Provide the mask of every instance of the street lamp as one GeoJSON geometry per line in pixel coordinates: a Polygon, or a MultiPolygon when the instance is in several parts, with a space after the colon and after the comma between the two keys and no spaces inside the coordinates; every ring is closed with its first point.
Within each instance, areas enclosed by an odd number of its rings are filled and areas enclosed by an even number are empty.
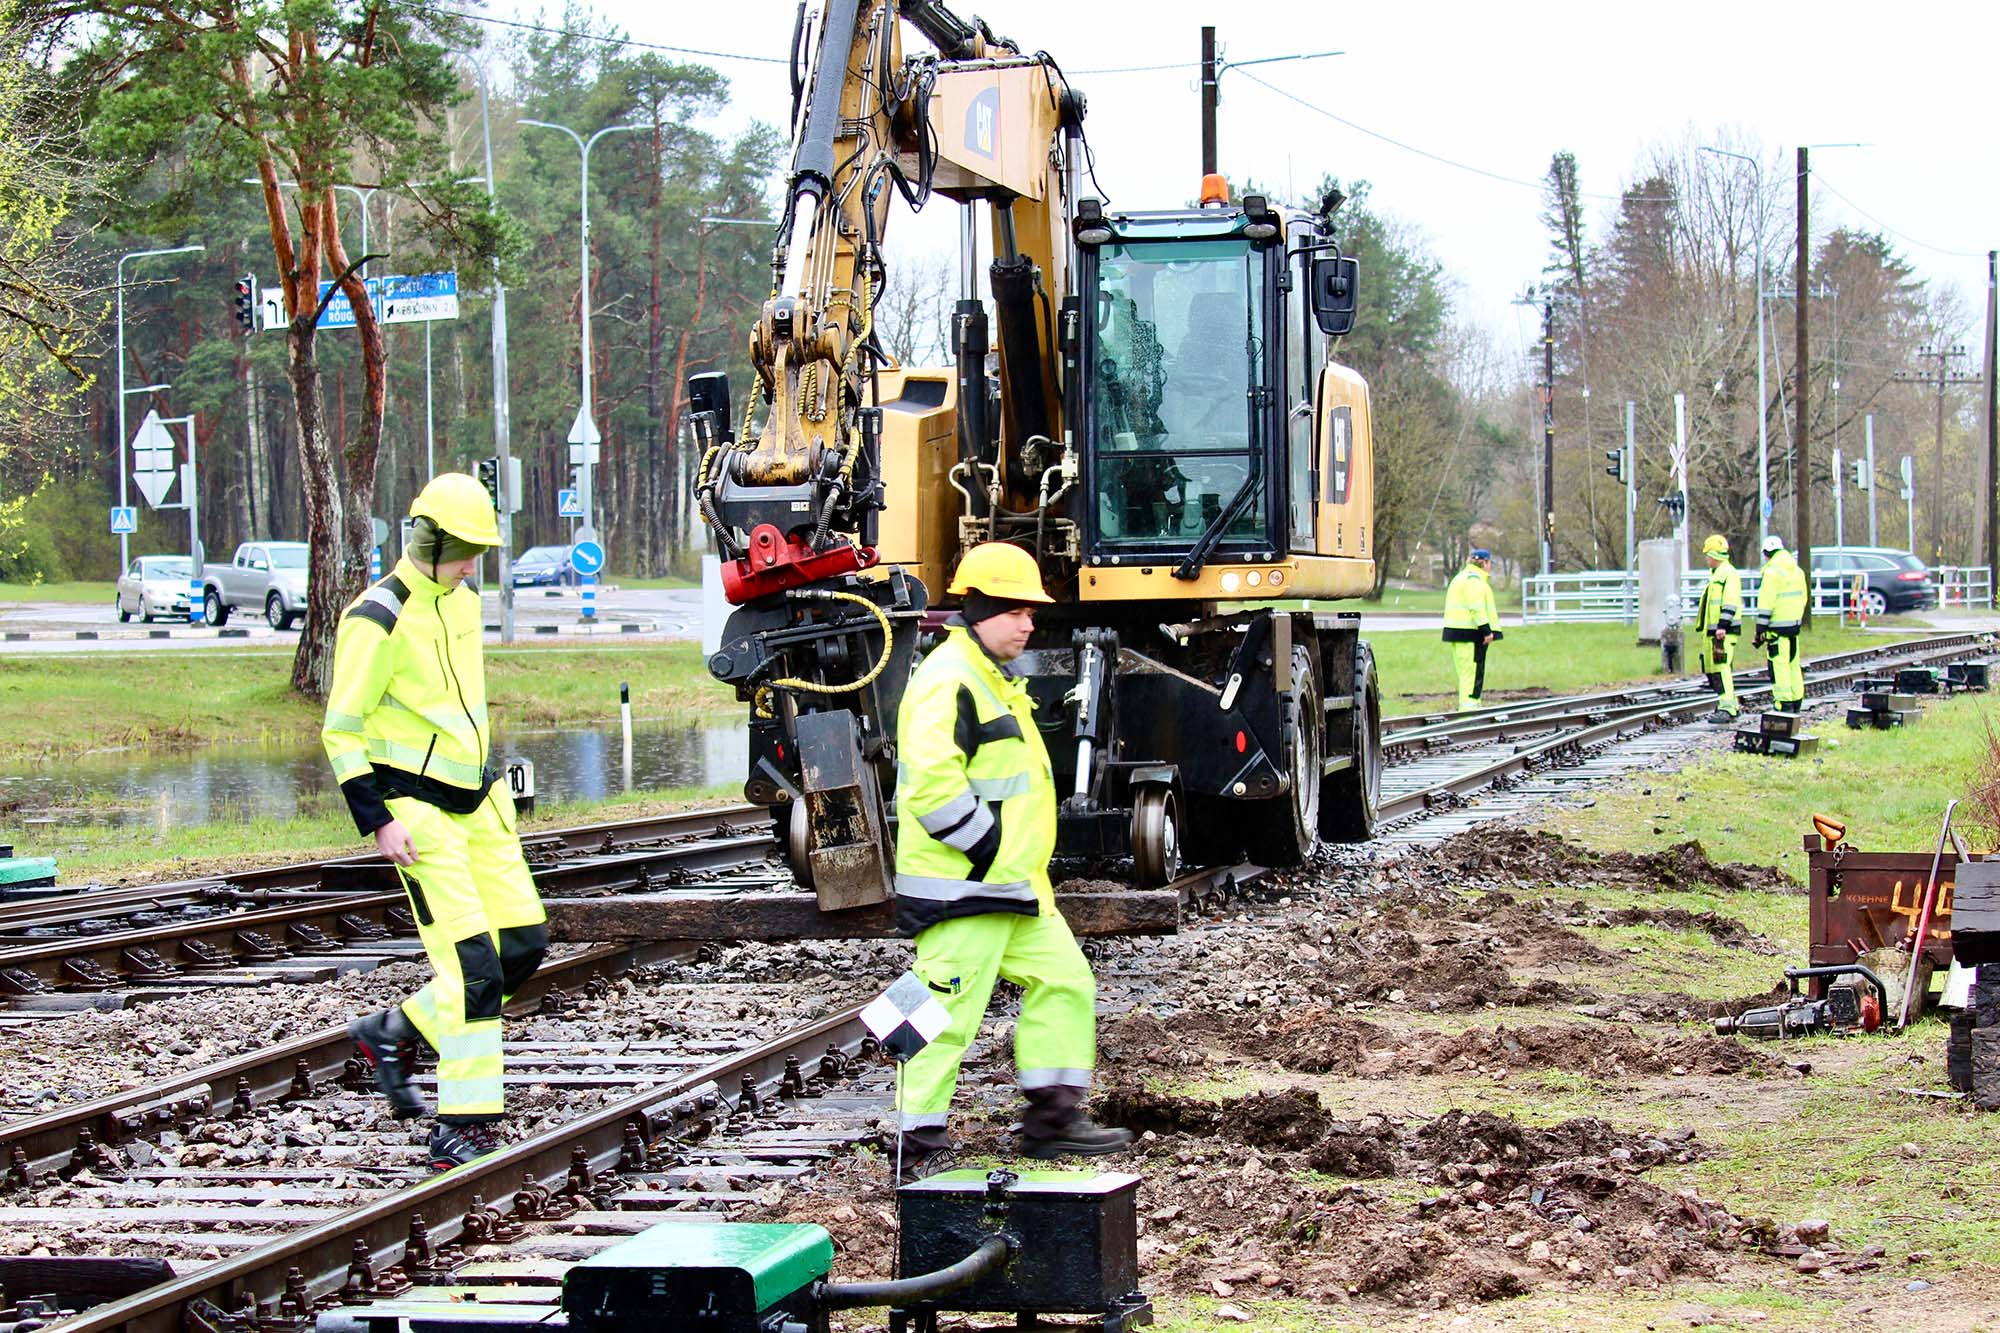
{"type": "MultiPolygon", "coordinates": [[[[177,247],[140,250],[123,254],[116,265],[116,361],[118,438],[116,446],[119,465],[119,504],[121,508],[129,506],[128,466],[126,454],[129,444],[127,437],[125,367],[123,280],[124,265],[129,261],[149,257],[188,253],[205,253],[205,245],[191,244],[177,247]]],[[[129,536],[119,533],[121,575],[129,564],[129,536]]],[[[128,392],[149,392],[167,387],[163,385],[146,385],[128,392]]],[[[194,573],[198,578],[201,572],[197,568],[194,573]]]]}
{"type": "Polygon", "coordinates": [[[581,450],[580,499],[585,528],[591,527],[593,502],[592,483],[592,449],[600,439],[593,415],[591,348],[591,315],[589,294],[590,224],[588,205],[588,177],[590,152],[600,139],[611,133],[643,131],[651,127],[640,124],[613,125],[600,129],[586,139],[565,125],[525,118],[517,122],[523,125],[560,131],[568,135],[579,147],[581,159],[580,183],[580,293],[579,306],[581,333],[580,408],[568,441],[579,445],[581,450]]]}
{"type": "Polygon", "coordinates": [[[1760,552],[1766,535],[1770,506],[1768,494],[1768,405],[1765,358],[1764,268],[1763,245],[1763,204],[1761,186],[1761,163],[1750,155],[1704,145],[1700,150],[1750,163],[1753,173],[1753,187],[1757,202],[1757,218],[1755,241],[1756,280],[1754,285],[1756,306],[1758,398],[1758,548],[1760,552]]]}

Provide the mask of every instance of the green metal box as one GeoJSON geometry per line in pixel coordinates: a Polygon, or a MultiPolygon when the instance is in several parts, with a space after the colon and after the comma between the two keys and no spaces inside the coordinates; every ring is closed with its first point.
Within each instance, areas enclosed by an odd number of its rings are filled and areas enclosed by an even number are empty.
{"type": "Polygon", "coordinates": [[[672,1333],[699,1326],[703,1333],[765,1333],[784,1316],[815,1328],[811,1296],[812,1285],[828,1276],[833,1256],[832,1238],[824,1228],[808,1224],[663,1222],[574,1266],[564,1276],[562,1304],[570,1327],[582,1333],[672,1333]]]}

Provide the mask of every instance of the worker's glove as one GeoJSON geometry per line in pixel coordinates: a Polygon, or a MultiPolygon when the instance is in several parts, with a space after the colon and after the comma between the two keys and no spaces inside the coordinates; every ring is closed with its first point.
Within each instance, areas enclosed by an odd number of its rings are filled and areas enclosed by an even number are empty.
{"type": "Polygon", "coordinates": [[[1762,648],[1771,637],[1763,626],[1759,626],[1754,633],[1752,645],[1753,649],[1762,648]]]}

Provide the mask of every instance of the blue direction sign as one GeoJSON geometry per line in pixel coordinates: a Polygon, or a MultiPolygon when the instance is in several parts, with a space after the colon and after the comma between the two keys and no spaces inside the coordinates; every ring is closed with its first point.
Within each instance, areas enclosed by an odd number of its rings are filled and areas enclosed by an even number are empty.
{"type": "Polygon", "coordinates": [[[604,568],[605,554],[602,544],[595,540],[580,540],[570,548],[569,561],[572,567],[579,575],[594,576],[604,568]]]}
{"type": "Polygon", "coordinates": [[[559,517],[568,518],[582,518],[583,514],[579,490],[572,488],[563,488],[558,491],[558,501],[559,517]]]}
{"type": "Polygon", "coordinates": [[[112,506],[109,510],[110,532],[115,535],[127,535],[136,533],[137,508],[133,506],[112,506]]]}
{"type": "MultiPolygon", "coordinates": [[[[458,291],[455,271],[437,273],[372,277],[364,283],[380,323],[393,324],[457,319],[458,315],[458,291]]],[[[316,327],[323,329],[354,328],[354,313],[346,293],[336,290],[328,301],[316,327]]],[[[284,326],[282,290],[273,288],[263,291],[263,328],[268,331],[284,326]]],[[[322,282],[319,296],[325,300],[332,282],[322,282]]]]}

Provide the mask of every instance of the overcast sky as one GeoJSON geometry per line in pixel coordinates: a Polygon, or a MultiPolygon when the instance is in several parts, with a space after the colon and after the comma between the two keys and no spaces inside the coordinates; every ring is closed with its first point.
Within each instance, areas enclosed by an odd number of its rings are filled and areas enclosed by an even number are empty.
{"type": "MultiPolygon", "coordinates": [[[[1047,49],[1090,98],[1086,126],[1103,186],[1124,207],[1180,206],[1194,194],[1199,174],[1199,106],[1195,78],[1201,24],[1213,23],[1228,61],[1338,49],[1338,58],[1244,66],[1223,74],[1219,153],[1225,175],[1306,189],[1325,172],[1372,183],[1372,205],[1419,228],[1453,280],[1458,311],[1514,344],[1528,316],[1508,302],[1539,276],[1548,254],[1539,183],[1555,150],[1577,155],[1595,236],[1649,149],[1686,137],[1758,145],[1789,216],[1795,146],[1855,142],[1872,146],[1814,151],[1815,215],[1820,224],[1882,229],[1925,277],[1955,282],[1978,323],[1984,313],[1987,249],[2000,245],[2000,151],[1994,147],[1996,60],[2000,60],[2000,4],[1975,0],[1905,9],[1874,4],[1691,0],[1674,6],[1592,3],[1223,6],[1207,0],[954,0],[959,14],[979,14],[1026,50],[1047,49]],[[1125,74],[1093,71],[1163,63],[1191,66],[1125,74]]],[[[790,0],[592,0],[636,40],[782,58],[797,8],[790,0]]],[[[731,79],[736,103],[722,130],[756,117],[781,125],[789,103],[784,65],[713,59],[731,79]]],[[[953,207],[939,198],[919,225],[893,220],[889,243],[932,254],[951,242],[953,207]]],[[[535,17],[533,5],[494,0],[491,13],[535,17]]]]}

